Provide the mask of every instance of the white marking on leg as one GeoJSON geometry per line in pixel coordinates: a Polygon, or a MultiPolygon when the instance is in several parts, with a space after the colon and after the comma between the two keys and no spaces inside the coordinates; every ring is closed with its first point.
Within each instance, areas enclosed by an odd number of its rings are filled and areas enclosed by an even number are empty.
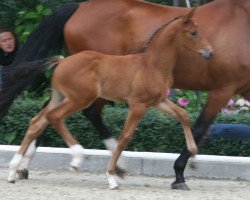
{"type": "Polygon", "coordinates": [[[109,173],[107,170],[106,174],[108,181],[109,185],[109,189],[113,190],[118,188],[118,185],[115,179],[115,176],[110,174],[109,173]]]}
{"type": "Polygon", "coordinates": [[[111,137],[112,138],[104,139],[103,142],[107,149],[113,152],[116,148],[117,146],[117,140],[115,138],[111,137]]]}
{"type": "Polygon", "coordinates": [[[76,145],[72,145],[70,148],[71,152],[71,154],[73,157],[72,162],[70,164],[70,170],[71,170],[75,171],[78,167],[79,168],[83,160],[83,157],[84,149],[81,145],[77,144],[76,145]]]}
{"type": "Polygon", "coordinates": [[[33,158],[36,152],[36,140],[33,140],[31,144],[29,146],[24,156],[20,165],[18,169],[21,170],[25,169],[29,169],[31,161],[33,158]]]}
{"type": "MultiPolygon", "coordinates": [[[[107,149],[111,151],[112,152],[114,152],[117,147],[118,144],[116,139],[112,137],[111,138],[105,139],[104,138],[103,142],[107,149]]],[[[125,165],[126,167],[126,162],[120,157],[117,163],[118,166],[124,169],[126,168],[125,165]]]]}
{"type": "Polygon", "coordinates": [[[10,160],[9,167],[9,174],[8,181],[11,182],[15,182],[15,178],[18,167],[20,164],[22,160],[23,156],[24,155],[19,154],[15,154],[11,161],[10,160]]]}

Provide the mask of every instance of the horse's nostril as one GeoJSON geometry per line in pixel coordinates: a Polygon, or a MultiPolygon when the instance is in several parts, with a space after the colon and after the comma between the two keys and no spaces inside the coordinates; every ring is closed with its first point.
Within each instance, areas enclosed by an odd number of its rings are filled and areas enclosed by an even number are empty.
{"type": "Polygon", "coordinates": [[[209,49],[205,49],[207,50],[202,51],[202,53],[201,53],[204,58],[207,59],[211,59],[213,56],[213,52],[209,49]]]}
{"type": "Polygon", "coordinates": [[[211,50],[210,54],[210,58],[212,58],[214,54],[213,53],[211,50]]]}

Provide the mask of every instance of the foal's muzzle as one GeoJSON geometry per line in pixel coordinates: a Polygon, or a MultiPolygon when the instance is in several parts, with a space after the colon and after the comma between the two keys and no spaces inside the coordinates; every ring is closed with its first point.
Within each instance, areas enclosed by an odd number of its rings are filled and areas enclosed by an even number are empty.
{"type": "Polygon", "coordinates": [[[200,53],[203,58],[207,60],[211,59],[213,56],[213,52],[211,48],[205,48],[207,49],[203,49],[200,53]]]}

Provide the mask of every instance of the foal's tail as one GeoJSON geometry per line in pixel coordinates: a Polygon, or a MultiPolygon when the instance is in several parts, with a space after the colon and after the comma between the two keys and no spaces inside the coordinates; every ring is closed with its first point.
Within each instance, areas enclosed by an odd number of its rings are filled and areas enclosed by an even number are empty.
{"type": "Polygon", "coordinates": [[[25,62],[19,65],[19,67],[13,69],[9,77],[10,79],[9,81],[13,80],[14,81],[22,81],[26,82],[27,77],[33,77],[37,75],[46,71],[46,69],[49,69],[53,67],[59,63],[59,60],[63,58],[62,56],[51,56],[53,57],[49,57],[34,61],[29,62],[25,62]]]}
{"type": "Polygon", "coordinates": [[[20,64],[16,68],[12,69],[9,75],[4,83],[5,84],[3,88],[0,93],[0,109],[1,107],[0,114],[0,122],[2,119],[6,114],[9,108],[16,97],[21,93],[25,86],[29,83],[32,78],[42,73],[47,69],[53,67],[58,63],[61,58],[61,56],[52,56],[54,57],[49,57],[34,61],[28,62],[24,62],[20,64]]]}
{"type": "MultiPolygon", "coordinates": [[[[66,4],[57,9],[52,15],[45,18],[35,31],[31,34],[27,41],[21,48],[18,52],[16,56],[14,61],[10,67],[10,74],[16,74],[18,73],[13,71],[26,72],[28,65],[32,67],[42,66],[42,61],[47,61],[46,57],[50,56],[53,51],[61,49],[64,43],[64,26],[68,20],[77,9],[80,5],[75,3],[76,4],[66,4]]],[[[39,77],[44,74],[37,72],[30,75],[30,77],[27,76],[25,80],[24,79],[14,80],[10,77],[5,80],[2,87],[2,91],[0,93],[0,122],[5,115],[6,115],[9,108],[14,100],[27,86],[31,82],[36,82],[36,84],[42,84],[45,79],[39,80],[39,77]]],[[[58,54],[58,52],[55,53],[58,54]]],[[[36,69],[33,70],[36,71],[36,69]]]]}

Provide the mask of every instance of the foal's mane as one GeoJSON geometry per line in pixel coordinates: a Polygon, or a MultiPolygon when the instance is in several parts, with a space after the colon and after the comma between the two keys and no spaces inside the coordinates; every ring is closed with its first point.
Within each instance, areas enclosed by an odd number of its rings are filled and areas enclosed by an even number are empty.
{"type": "Polygon", "coordinates": [[[176,17],[164,24],[155,31],[148,40],[145,44],[143,48],[141,50],[134,52],[134,54],[138,53],[142,53],[145,52],[145,51],[148,47],[152,41],[156,36],[159,32],[165,28],[173,22],[177,20],[183,16],[178,16],[180,17],[176,17]]]}

